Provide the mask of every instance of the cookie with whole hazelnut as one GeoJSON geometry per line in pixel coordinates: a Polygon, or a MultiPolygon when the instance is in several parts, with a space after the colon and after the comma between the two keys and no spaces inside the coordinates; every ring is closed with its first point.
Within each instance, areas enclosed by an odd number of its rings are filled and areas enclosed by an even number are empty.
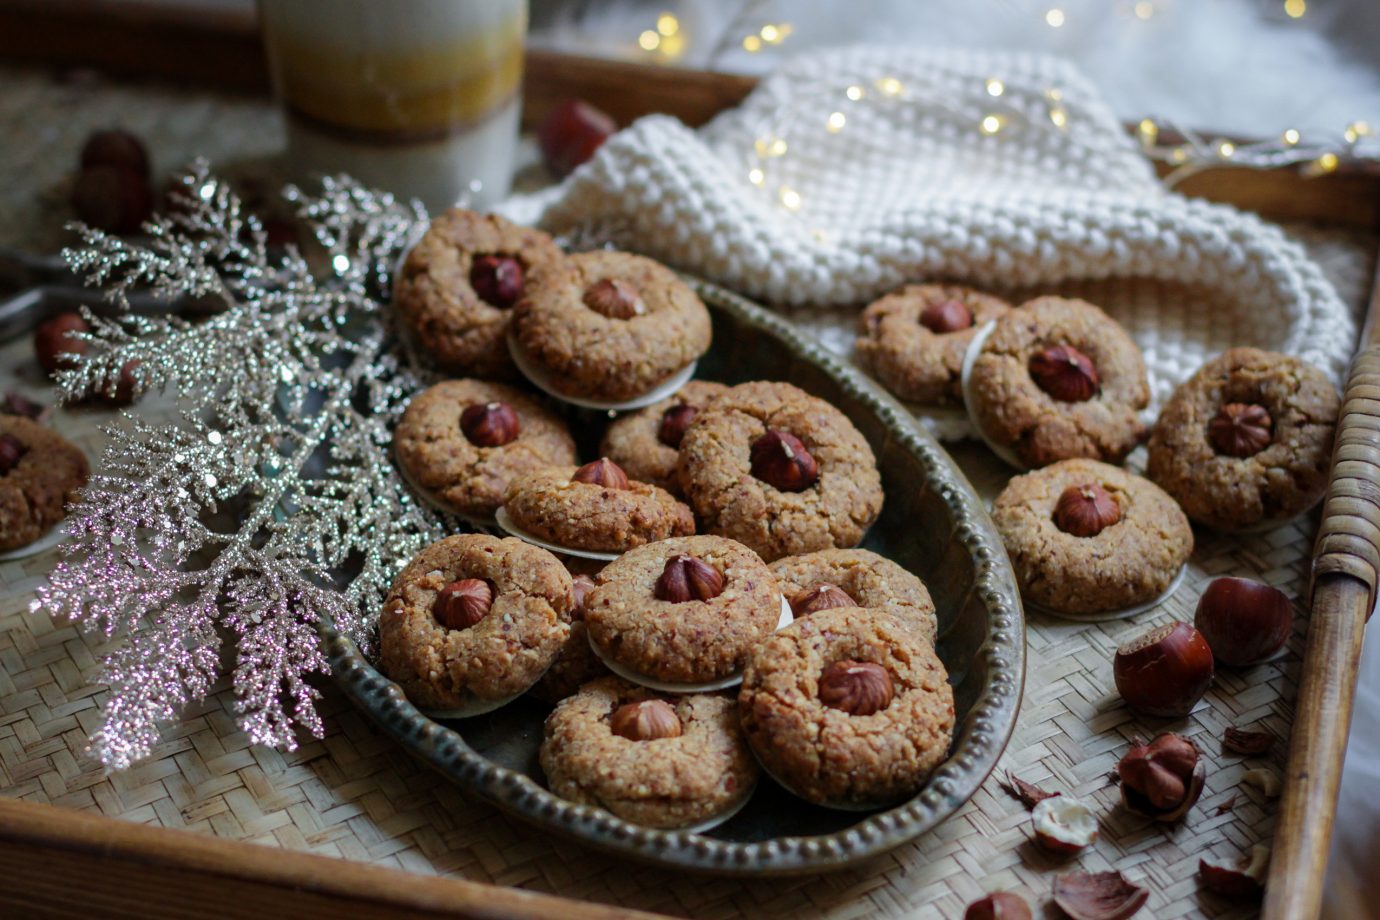
{"type": "Polygon", "coordinates": [[[508,485],[517,477],[555,465],[568,465],[577,462],[576,446],[563,420],[537,401],[510,386],[468,379],[444,381],[429,388],[411,399],[394,433],[394,450],[400,469],[411,484],[430,501],[455,513],[476,518],[490,518],[501,503],[508,485]]]}
{"type": "Polygon", "coordinates": [[[400,573],[387,596],[379,621],[381,671],[399,684],[413,705],[442,714],[470,714],[497,707],[530,688],[548,669],[566,642],[574,594],[571,576],[551,553],[517,539],[501,539],[483,534],[464,534],[445,538],[424,548],[400,573]]]}
{"type": "Polygon", "coordinates": [[[1005,300],[968,287],[944,284],[908,285],[871,303],[858,318],[856,350],[860,364],[898,398],[930,406],[963,405],[961,371],[966,351],[979,327],[1012,309],[1005,300]]]}
{"type": "Polygon", "coordinates": [[[712,339],[709,312],[694,291],[670,269],[648,258],[623,252],[597,250],[573,255],[558,263],[550,263],[533,273],[523,298],[514,311],[514,340],[526,359],[546,372],[551,389],[564,395],[594,400],[626,401],[646,394],[705,353],[712,339]]]}
{"type": "Polygon", "coordinates": [[[584,605],[588,594],[596,585],[591,575],[572,573],[574,604],[567,617],[570,633],[555,661],[532,689],[530,695],[547,702],[554,703],[571,695],[587,682],[610,674],[609,669],[595,653],[590,644],[587,627],[584,618],[584,605]]]}
{"type": "Polygon", "coordinates": [[[693,418],[680,447],[679,476],[683,493],[707,531],[743,542],[768,562],[787,555],[858,544],[881,510],[884,497],[872,448],[844,414],[828,403],[786,383],[754,382],[733,387],[693,418]]]}
{"type": "Polygon", "coordinates": [[[1193,534],[1187,518],[1172,497],[1152,482],[1113,465],[1074,458],[1013,478],[993,502],[992,518],[1007,548],[1024,600],[1056,612],[1081,615],[1115,612],[1156,599],[1170,587],[1193,551],[1193,534]]]}
{"type": "Polygon", "coordinates": [[[923,582],[916,576],[891,560],[865,549],[829,549],[779,559],[770,566],[796,617],[806,616],[823,609],[854,606],[887,609],[903,622],[912,623],[932,643],[936,640],[937,628],[935,606],[923,582]]]}
{"type": "Polygon", "coordinates": [[[1009,451],[1023,466],[1039,467],[1074,456],[1119,463],[1143,438],[1146,430],[1138,415],[1149,403],[1149,385],[1142,352],[1121,326],[1099,308],[1085,301],[1041,296],[999,317],[973,361],[963,388],[969,411],[984,437],[999,450],[1009,451]]]}
{"type": "Polygon", "coordinates": [[[531,273],[544,266],[560,262],[565,256],[550,237],[539,230],[518,226],[499,216],[453,208],[434,218],[419,242],[408,252],[396,278],[393,302],[405,334],[438,369],[451,374],[510,380],[518,376],[505,341],[513,308],[523,294],[531,273]]]}
{"type": "Polygon", "coordinates": [[[1176,498],[1191,519],[1217,529],[1230,531],[1282,522],[1310,509],[1326,491],[1340,401],[1339,393],[1322,371],[1296,358],[1252,348],[1234,348],[1209,361],[1173,393],[1156,422],[1149,444],[1148,476],[1176,498]]]}
{"type": "Polygon", "coordinates": [[[582,466],[552,466],[516,477],[506,491],[503,508],[513,525],[538,539],[576,550],[616,553],[669,537],[693,534],[696,526],[690,509],[661,488],[629,478],[621,468],[605,457],[582,466]]]}
{"type": "Polygon", "coordinates": [[[35,542],[65,517],[66,506],[76,491],[86,484],[89,476],[89,463],[82,450],[54,431],[28,418],[0,413],[0,552],[16,549],[35,542]]]}
{"type": "Polygon", "coordinates": [[[692,419],[714,399],[729,389],[727,385],[711,381],[692,380],[672,396],[636,411],[622,416],[610,424],[601,443],[600,452],[622,466],[630,477],[657,485],[676,495],[680,494],[677,467],[680,445],[692,419]]]}
{"type": "Polygon", "coordinates": [[[955,724],[954,702],[946,671],[929,642],[887,610],[843,607],[820,610],[799,619],[761,642],[748,661],[738,699],[744,735],[767,772],[793,792],[813,803],[844,808],[882,807],[918,793],[936,767],[948,756],[955,724]]]}
{"type": "Polygon", "coordinates": [[[539,759],[552,793],[571,801],[600,807],[625,820],[648,827],[689,829],[732,814],[752,793],[760,772],[742,737],[732,699],[718,693],[667,696],[612,676],[591,682],[560,702],[546,721],[539,759]]]}
{"type": "Polygon", "coordinates": [[[712,536],[694,536],[664,540],[634,549],[609,564],[595,579],[596,585],[586,598],[585,618],[592,644],[607,661],[633,674],[666,684],[699,685],[731,678],[740,671],[752,649],[775,629],[782,616],[782,597],[775,577],[755,553],[733,540],[712,536]]]}

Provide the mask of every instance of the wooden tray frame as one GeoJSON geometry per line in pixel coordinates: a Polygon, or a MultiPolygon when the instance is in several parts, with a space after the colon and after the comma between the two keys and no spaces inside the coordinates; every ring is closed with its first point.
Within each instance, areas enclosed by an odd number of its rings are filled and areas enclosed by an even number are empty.
{"type": "MultiPolygon", "coordinates": [[[[0,906],[28,916],[199,916],[211,902],[226,916],[391,916],[403,911],[422,916],[599,920],[653,915],[459,880],[435,878],[124,822],[22,801],[0,798],[0,869],[10,881],[0,887],[0,906]]],[[[1313,561],[1310,621],[1263,918],[1293,920],[1318,916],[1365,625],[1374,605],[1380,560],[1380,280],[1377,273],[1345,398],[1330,485],[1313,561]]],[[[266,65],[253,16],[84,0],[9,0],[0,10],[0,63],[85,68],[127,78],[194,83],[232,92],[265,93],[269,90],[266,65]]],[[[534,50],[527,53],[523,122],[530,126],[561,98],[583,97],[625,123],[644,114],[664,111],[696,126],[741,100],[757,83],[750,77],[580,58],[534,50]]],[[[1380,166],[1345,163],[1336,173],[1309,180],[1290,170],[1256,171],[1226,166],[1197,174],[1179,186],[1180,192],[1234,205],[1274,220],[1305,220],[1380,232],[1380,166]]]]}

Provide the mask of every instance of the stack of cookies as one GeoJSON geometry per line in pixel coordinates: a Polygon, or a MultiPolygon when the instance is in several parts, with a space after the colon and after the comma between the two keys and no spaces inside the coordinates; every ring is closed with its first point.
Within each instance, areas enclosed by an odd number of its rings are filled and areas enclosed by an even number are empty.
{"type": "Polygon", "coordinates": [[[479,525],[501,527],[508,538],[476,533],[448,537],[422,551],[398,577],[380,617],[381,665],[417,706],[439,718],[461,718],[496,709],[525,693],[553,705],[540,758],[553,792],[647,826],[699,830],[727,819],[748,800],[762,769],[808,801],[842,808],[876,808],[914,795],[948,753],[954,730],[953,692],[935,650],[935,607],[919,578],[858,545],[882,508],[883,492],[873,450],[843,412],[791,384],[766,381],[730,385],[689,379],[711,339],[709,311],[675,272],[639,255],[601,251],[566,256],[542,233],[458,209],[438,217],[401,266],[394,298],[404,335],[424,360],[454,377],[415,395],[394,432],[398,467],[421,499],[479,525]]]}

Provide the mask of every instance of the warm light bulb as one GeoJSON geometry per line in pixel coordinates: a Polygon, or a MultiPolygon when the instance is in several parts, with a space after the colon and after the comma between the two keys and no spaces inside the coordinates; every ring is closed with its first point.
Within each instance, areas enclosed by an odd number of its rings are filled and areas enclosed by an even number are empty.
{"type": "Polygon", "coordinates": [[[1049,117],[1052,123],[1057,127],[1063,129],[1067,124],[1067,110],[1062,107],[1052,107],[1049,111],[1049,117]]]}
{"type": "Polygon", "coordinates": [[[846,97],[851,101],[858,101],[865,97],[865,91],[863,87],[858,85],[852,85],[847,88],[845,92],[846,97]]]}
{"type": "Polygon", "coordinates": [[[748,178],[751,183],[759,186],[763,184],[765,177],[763,170],[759,168],[754,168],[748,172],[748,178]]]}
{"type": "Polygon", "coordinates": [[[1004,92],[1005,88],[1003,82],[997,79],[988,79],[985,84],[987,93],[993,97],[1000,97],[1004,92]]]}
{"type": "Polygon", "coordinates": [[[1283,132],[1283,140],[1286,145],[1293,146],[1298,144],[1301,139],[1300,133],[1296,130],[1291,128],[1283,132]]]}
{"type": "Polygon", "coordinates": [[[1306,0],[1285,0],[1284,5],[1284,10],[1287,16],[1296,19],[1301,18],[1305,15],[1307,8],[1306,0]]]}
{"type": "Polygon", "coordinates": [[[1222,158],[1230,158],[1235,152],[1235,145],[1228,141],[1221,141],[1218,145],[1217,149],[1219,154],[1222,158]]]}
{"type": "Polygon", "coordinates": [[[763,41],[769,43],[774,43],[778,41],[780,37],[780,33],[775,25],[768,23],[761,27],[759,34],[763,41]]]}
{"type": "Polygon", "coordinates": [[[1178,147],[1173,150],[1170,155],[1171,161],[1175,163],[1183,163],[1187,161],[1188,157],[1187,151],[1183,147],[1178,147]]]}
{"type": "Polygon", "coordinates": [[[1325,172],[1329,172],[1334,171],[1337,167],[1339,162],[1338,157],[1333,153],[1329,152],[1320,156],[1316,162],[1319,169],[1325,172]]]}
{"type": "Polygon", "coordinates": [[[893,77],[882,77],[876,81],[876,86],[884,95],[891,96],[897,96],[902,92],[903,87],[900,81],[893,77]]]}
{"type": "Polygon", "coordinates": [[[680,26],[677,18],[672,13],[663,13],[658,17],[657,24],[657,31],[663,36],[670,36],[678,33],[680,26]]]}
{"type": "Polygon", "coordinates": [[[1142,20],[1149,20],[1155,14],[1155,5],[1149,0],[1141,0],[1134,5],[1133,10],[1135,16],[1142,20]]]}
{"type": "Polygon", "coordinates": [[[989,135],[993,135],[1001,130],[1003,122],[999,116],[989,114],[983,118],[980,124],[980,128],[983,133],[989,135]]]}
{"type": "Polygon", "coordinates": [[[761,50],[762,44],[761,40],[757,35],[753,34],[744,37],[742,41],[742,45],[745,50],[751,53],[755,53],[761,50]]]}
{"type": "Polygon", "coordinates": [[[1143,145],[1150,146],[1154,144],[1158,135],[1158,126],[1152,119],[1146,118],[1138,124],[1138,132],[1143,145]]]}
{"type": "Polygon", "coordinates": [[[801,196],[795,190],[785,186],[782,186],[779,192],[781,203],[789,210],[798,210],[802,203],[801,196]]]}
{"type": "Polygon", "coordinates": [[[1060,28],[1065,22],[1065,14],[1060,8],[1051,8],[1045,14],[1045,22],[1052,28],[1060,28]]]}
{"type": "Polygon", "coordinates": [[[657,49],[661,41],[661,37],[656,31],[650,30],[645,30],[639,36],[638,43],[641,48],[646,51],[653,51],[657,49]]]}
{"type": "Polygon", "coordinates": [[[844,114],[836,111],[830,114],[826,122],[826,129],[831,133],[837,133],[842,130],[846,123],[846,118],[844,114]]]}

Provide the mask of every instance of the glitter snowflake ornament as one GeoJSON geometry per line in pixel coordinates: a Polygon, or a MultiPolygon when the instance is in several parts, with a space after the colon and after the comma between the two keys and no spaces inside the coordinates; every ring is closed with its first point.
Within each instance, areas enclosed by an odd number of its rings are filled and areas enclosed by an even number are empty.
{"type": "Polygon", "coordinates": [[[426,213],[345,179],[327,180],[317,198],[290,187],[284,192],[323,248],[328,269],[315,273],[295,247],[271,255],[263,226],[200,161],[187,174],[175,213],[154,218],[138,244],[78,226],[84,245],[63,253],[74,271],[120,304],[137,287],[167,298],[210,298],[229,306],[200,322],[117,311],[113,318],[92,317],[86,357],[58,381],[64,400],[114,382],[128,362],[137,361],[138,386],[175,395],[180,416],[172,423],[152,424],[129,412],[111,427],[102,463],[67,520],[63,554],[34,606],[70,618],[89,630],[127,637],[105,660],[101,680],[110,687],[101,725],[91,738],[93,754],[109,768],[122,769],[152,752],[162,725],[209,691],[219,672],[222,635],[235,638],[233,684],[240,725],[256,743],[293,749],[298,729],[323,734],[308,674],[327,670],[316,631],[323,620],[368,649],[375,618],[395,572],[426,543],[460,528],[455,521],[413,500],[390,460],[391,427],[410,396],[428,381],[398,347],[384,304],[394,265],[426,213]]]}

